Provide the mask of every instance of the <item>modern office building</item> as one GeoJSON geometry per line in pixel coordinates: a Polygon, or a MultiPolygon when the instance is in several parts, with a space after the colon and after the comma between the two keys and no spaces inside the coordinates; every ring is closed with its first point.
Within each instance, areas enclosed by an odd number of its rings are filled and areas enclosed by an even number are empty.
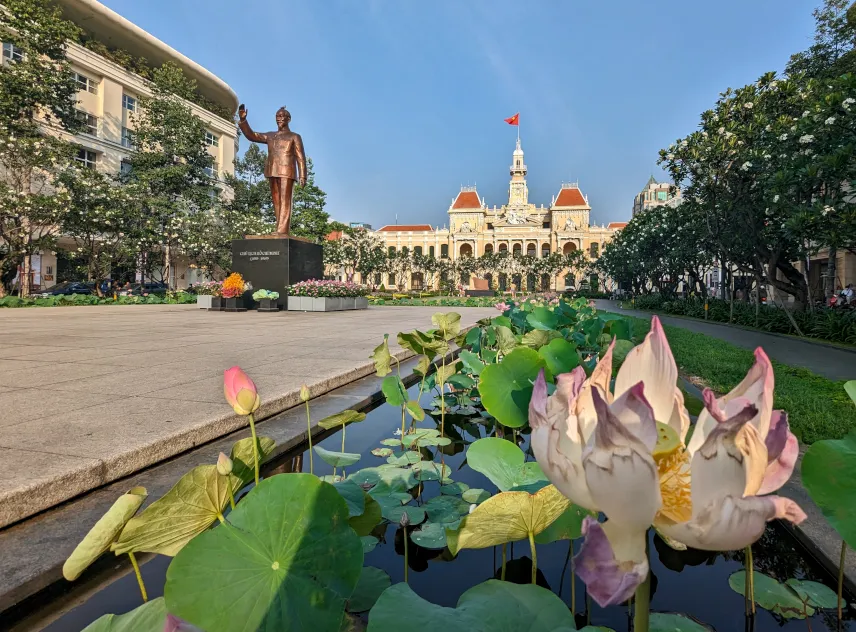
{"type": "Polygon", "coordinates": [[[646,185],[640,193],[635,196],[632,211],[633,216],[643,211],[653,207],[666,205],[670,203],[674,203],[680,200],[681,194],[680,190],[667,183],[657,182],[652,175],[646,185]]]}

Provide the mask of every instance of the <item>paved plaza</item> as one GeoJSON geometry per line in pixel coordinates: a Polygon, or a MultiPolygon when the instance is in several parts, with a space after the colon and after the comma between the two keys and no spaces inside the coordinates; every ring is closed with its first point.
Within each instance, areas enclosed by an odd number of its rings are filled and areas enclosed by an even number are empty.
{"type": "MultiPolygon", "coordinates": [[[[307,383],[314,397],[372,373],[371,352],[389,332],[391,350],[402,358],[405,354],[395,342],[396,332],[431,328],[431,314],[452,309],[428,307],[382,307],[362,311],[318,313],[281,312],[276,314],[208,312],[188,305],[84,307],[0,310],[0,523],[1,527],[245,426],[247,420],[236,417],[223,398],[222,371],[239,364],[254,379],[262,398],[261,419],[299,404],[299,386],[307,383]]],[[[497,312],[491,308],[459,309],[465,327],[497,312]]]]}

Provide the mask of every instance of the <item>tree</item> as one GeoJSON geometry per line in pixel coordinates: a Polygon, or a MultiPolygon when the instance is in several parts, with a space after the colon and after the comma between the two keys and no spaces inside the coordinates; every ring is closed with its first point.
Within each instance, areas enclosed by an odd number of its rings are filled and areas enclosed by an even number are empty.
{"type": "Polygon", "coordinates": [[[311,239],[316,243],[322,243],[330,231],[329,224],[329,215],[324,209],[326,202],[326,193],[315,184],[315,175],[311,158],[307,158],[307,181],[305,186],[300,186],[296,184],[294,189],[291,231],[294,235],[311,239]]]}
{"type": "Polygon", "coordinates": [[[272,232],[275,227],[275,219],[271,196],[270,187],[264,175],[264,168],[267,156],[266,152],[253,142],[242,157],[236,157],[234,164],[234,174],[224,173],[224,181],[233,190],[233,197],[224,205],[231,211],[237,214],[256,218],[266,226],[265,232],[272,232]]]}
{"type": "MultiPolygon", "coordinates": [[[[32,254],[53,244],[68,201],[67,194],[58,183],[59,174],[67,167],[74,148],[59,137],[60,130],[75,131],[80,124],[75,117],[76,86],[69,69],[65,54],[66,41],[77,36],[78,28],[62,18],[60,9],[44,0],[7,0],[0,12],[0,40],[15,47],[12,62],[0,64],[0,171],[3,177],[0,186],[0,273],[6,279],[17,266],[22,265],[20,293],[27,296],[30,288],[30,258],[32,254]]],[[[5,285],[0,282],[0,296],[5,295],[5,285]]]]}
{"type": "Polygon", "coordinates": [[[347,280],[352,282],[355,273],[360,273],[364,282],[375,272],[382,270],[387,257],[385,248],[382,240],[363,228],[346,228],[341,239],[324,242],[324,264],[331,268],[344,268],[347,280]]]}

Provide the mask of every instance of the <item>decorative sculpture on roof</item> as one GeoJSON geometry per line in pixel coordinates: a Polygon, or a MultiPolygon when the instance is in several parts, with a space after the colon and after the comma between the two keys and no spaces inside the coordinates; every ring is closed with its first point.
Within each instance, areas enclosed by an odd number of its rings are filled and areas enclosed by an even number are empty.
{"type": "Polygon", "coordinates": [[[515,210],[508,210],[505,216],[505,220],[508,224],[517,225],[523,224],[527,221],[526,217],[523,212],[515,210]]]}
{"type": "Polygon", "coordinates": [[[565,224],[564,229],[566,231],[573,231],[577,230],[577,228],[576,224],[572,218],[568,218],[565,224]]]}
{"type": "Polygon", "coordinates": [[[471,233],[474,231],[473,230],[470,225],[469,221],[463,221],[461,225],[460,224],[459,232],[464,233],[471,233]]]}

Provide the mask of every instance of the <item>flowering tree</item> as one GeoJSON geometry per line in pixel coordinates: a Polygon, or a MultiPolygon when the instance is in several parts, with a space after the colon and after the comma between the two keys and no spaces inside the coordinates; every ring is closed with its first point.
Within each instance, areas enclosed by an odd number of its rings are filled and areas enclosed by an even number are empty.
{"type": "Polygon", "coordinates": [[[365,281],[372,273],[382,270],[386,257],[386,253],[382,240],[364,229],[358,228],[353,229],[348,228],[343,230],[343,235],[341,239],[325,241],[324,246],[324,264],[332,268],[344,268],[347,280],[352,282],[355,273],[359,272],[365,281]]]}

